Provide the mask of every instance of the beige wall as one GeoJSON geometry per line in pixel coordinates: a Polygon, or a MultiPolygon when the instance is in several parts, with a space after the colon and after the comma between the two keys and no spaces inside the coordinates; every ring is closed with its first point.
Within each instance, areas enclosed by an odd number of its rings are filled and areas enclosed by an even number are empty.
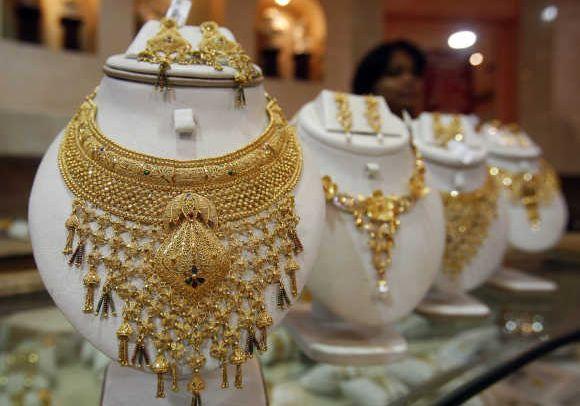
{"type": "Polygon", "coordinates": [[[521,9],[519,92],[520,118],[524,127],[542,147],[548,160],[553,163],[560,172],[568,174],[580,174],[580,100],[580,76],[577,71],[580,64],[580,55],[577,50],[580,39],[580,2],[573,0],[561,0],[553,2],[559,7],[559,16],[553,23],[542,22],[539,18],[541,10],[546,4],[543,0],[526,0],[521,9]]]}

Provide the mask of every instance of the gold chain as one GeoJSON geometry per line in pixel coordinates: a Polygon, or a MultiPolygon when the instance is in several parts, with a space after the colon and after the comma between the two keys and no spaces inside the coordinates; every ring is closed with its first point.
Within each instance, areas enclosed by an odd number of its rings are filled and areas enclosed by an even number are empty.
{"type": "Polygon", "coordinates": [[[414,170],[408,182],[409,193],[401,196],[393,195],[384,195],[383,191],[375,189],[370,196],[354,196],[347,193],[341,192],[330,176],[323,176],[322,181],[326,200],[338,208],[352,214],[356,226],[366,232],[369,238],[369,247],[372,253],[372,263],[377,275],[377,288],[380,297],[388,297],[389,291],[386,273],[391,264],[394,238],[400,226],[400,216],[411,210],[415,203],[429,192],[425,185],[425,165],[415,146],[411,142],[411,147],[414,157],[414,170]]]}
{"type": "Polygon", "coordinates": [[[497,180],[498,185],[506,189],[509,193],[510,198],[513,203],[519,204],[525,208],[527,214],[528,220],[533,228],[539,228],[541,224],[540,212],[539,211],[540,206],[550,204],[560,189],[560,184],[557,173],[551,165],[544,160],[541,160],[539,169],[537,173],[527,172],[513,172],[493,166],[489,168],[489,173],[497,180]]]}
{"type": "Polygon", "coordinates": [[[193,398],[191,403],[200,406],[205,383],[200,373],[205,364],[207,351],[221,365],[222,387],[229,387],[228,369],[235,368],[234,386],[242,387],[242,366],[253,354],[255,349],[262,351],[267,347],[267,331],[273,321],[267,310],[265,292],[271,284],[277,288],[277,305],[284,309],[291,303],[286,284],[294,297],[298,294],[296,276],[299,266],[295,257],[303,250],[296,229],[299,220],[295,212],[293,192],[302,168],[302,155],[295,133],[286,122],[275,101],[268,102],[270,125],[256,141],[238,151],[221,157],[195,161],[178,161],[153,157],[127,150],[105,137],[95,125],[96,107],[90,96],[67,127],[59,152],[59,167],[66,184],[74,195],[71,214],[65,224],[67,235],[64,251],[70,266],[83,270],[82,282],[86,289],[82,311],[105,318],[116,314],[115,297],[123,301],[121,325],[117,331],[120,364],[151,369],[157,376],[157,397],[165,397],[165,375],[171,374],[172,390],[178,390],[178,365],[187,363],[192,375],[187,387],[193,398]],[[150,358],[147,350],[155,348],[155,356],[150,358]],[[100,299],[95,302],[95,295],[100,288],[100,299]],[[131,357],[129,349],[131,342],[134,348],[131,357]]]}
{"type": "Polygon", "coordinates": [[[463,127],[461,121],[460,115],[452,115],[451,122],[447,125],[443,124],[440,113],[436,112],[432,114],[433,124],[433,129],[435,138],[435,142],[442,147],[447,147],[448,143],[453,140],[458,142],[462,142],[465,138],[463,132],[463,127]]]}
{"type": "Polygon", "coordinates": [[[462,192],[454,191],[441,193],[444,205],[446,221],[446,244],[443,261],[443,271],[455,280],[475,256],[488,235],[488,231],[492,222],[497,216],[497,202],[499,190],[493,178],[488,176],[484,184],[479,188],[469,192],[462,192]]]}
{"type": "Polygon", "coordinates": [[[381,133],[381,116],[379,110],[379,102],[377,98],[371,95],[366,95],[364,98],[366,107],[365,116],[369,126],[373,131],[377,135],[381,133]]]}
{"type": "Polygon", "coordinates": [[[337,92],[334,97],[337,110],[337,120],[341,126],[344,132],[348,135],[352,132],[352,113],[350,109],[350,105],[347,93],[341,93],[337,92]]]}

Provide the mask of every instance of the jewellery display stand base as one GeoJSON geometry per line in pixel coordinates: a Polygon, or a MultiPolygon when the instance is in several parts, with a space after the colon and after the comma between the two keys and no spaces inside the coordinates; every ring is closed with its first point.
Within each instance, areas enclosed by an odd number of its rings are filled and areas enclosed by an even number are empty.
{"type": "Polygon", "coordinates": [[[415,311],[424,316],[442,318],[469,318],[486,317],[490,315],[490,310],[488,306],[466,293],[462,292],[452,292],[430,291],[423,301],[418,305],[415,311]]]}
{"type": "MultiPolygon", "coordinates": [[[[184,389],[187,385],[187,379],[180,380],[181,392],[172,392],[170,379],[168,376],[165,382],[166,398],[155,398],[155,375],[139,371],[131,368],[123,367],[113,361],[106,370],[102,393],[101,406],[135,405],[142,406],[191,406],[191,395],[184,389]]],[[[216,376],[205,380],[207,386],[202,395],[202,401],[204,405],[219,406],[264,406],[268,404],[262,375],[259,363],[255,358],[243,365],[244,373],[244,384],[243,389],[236,389],[233,385],[234,369],[231,368],[230,389],[221,389],[220,368],[213,372],[216,376]]]]}
{"type": "Polygon", "coordinates": [[[407,341],[394,328],[388,325],[380,328],[366,328],[353,325],[330,314],[318,305],[301,304],[294,307],[284,320],[284,324],[288,329],[295,342],[308,357],[318,362],[342,365],[363,365],[380,364],[397,360],[407,352],[407,341]]]}
{"type": "Polygon", "coordinates": [[[487,282],[489,286],[495,288],[516,293],[548,293],[556,291],[558,287],[556,283],[550,280],[528,274],[513,268],[504,267],[495,274],[487,282]]]}

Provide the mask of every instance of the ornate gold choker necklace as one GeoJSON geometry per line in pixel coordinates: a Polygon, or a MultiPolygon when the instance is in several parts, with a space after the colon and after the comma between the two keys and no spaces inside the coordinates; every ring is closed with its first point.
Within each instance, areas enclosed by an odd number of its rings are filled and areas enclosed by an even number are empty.
{"type": "Polygon", "coordinates": [[[384,195],[381,190],[376,190],[369,196],[354,196],[347,193],[341,192],[330,176],[323,176],[323,186],[327,202],[342,210],[352,214],[356,226],[366,232],[369,237],[369,247],[372,253],[372,263],[377,275],[377,292],[380,299],[388,298],[390,293],[386,274],[391,264],[395,236],[400,226],[400,216],[412,209],[415,203],[429,192],[425,185],[425,165],[415,146],[411,142],[411,148],[414,158],[414,170],[408,182],[409,193],[402,195],[384,195]]]}
{"type": "Polygon", "coordinates": [[[525,208],[529,222],[532,228],[537,229],[541,226],[541,221],[539,209],[541,205],[549,205],[553,200],[560,188],[559,180],[555,171],[543,158],[540,162],[539,170],[535,173],[529,172],[513,172],[495,166],[489,168],[489,172],[498,182],[499,186],[505,188],[512,203],[519,204],[525,208]]]}
{"type": "Polygon", "coordinates": [[[58,157],[60,170],[66,184],[74,196],[72,212],[65,225],[68,232],[64,253],[69,256],[68,264],[84,271],[83,283],[87,290],[82,311],[104,317],[115,314],[117,297],[123,302],[121,323],[116,333],[119,343],[119,363],[142,368],[148,367],[158,376],[157,397],[165,397],[164,375],[171,374],[173,391],[179,390],[178,380],[182,364],[186,363],[191,374],[187,388],[192,394],[192,405],[200,406],[205,383],[200,373],[208,357],[214,358],[222,367],[222,388],[228,387],[228,368],[235,368],[235,387],[242,388],[242,365],[253,356],[254,349],[265,350],[267,343],[267,330],[273,323],[265,296],[266,289],[273,284],[277,289],[277,306],[284,309],[290,302],[282,274],[287,276],[292,295],[297,296],[296,272],[300,269],[295,257],[303,250],[296,229],[299,220],[294,210],[293,191],[301,173],[302,154],[294,129],[288,125],[277,103],[270,99],[267,107],[270,123],[262,135],[244,148],[224,156],[202,160],[182,161],[158,158],[131,151],[113,142],[100,132],[95,121],[97,111],[92,95],[84,102],[65,130],[58,157]],[[100,287],[101,295],[96,307],[94,295],[100,287]],[[155,348],[155,357],[148,357],[150,348],[155,348]]]}

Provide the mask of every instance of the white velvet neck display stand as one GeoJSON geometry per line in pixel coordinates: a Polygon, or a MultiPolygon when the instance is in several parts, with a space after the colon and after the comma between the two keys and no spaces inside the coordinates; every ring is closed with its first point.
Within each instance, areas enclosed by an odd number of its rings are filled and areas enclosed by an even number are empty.
{"type": "MultiPolygon", "coordinates": [[[[447,318],[468,317],[484,317],[490,315],[490,310],[487,306],[467,293],[469,291],[481,285],[492,276],[501,264],[508,243],[507,214],[507,203],[501,193],[497,203],[497,216],[489,226],[487,237],[480,247],[477,253],[468,263],[457,277],[453,278],[441,270],[430,293],[417,308],[418,312],[427,316],[447,318]]],[[[427,175],[436,192],[448,192],[454,190],[461,192],[469,192],[482,186],[487,179],[488,173],[485,160],[487,151],[483,143],[478,139],[470,120],[463,116],[461,117],[464,142],[451,141],[446,149],[436,145],[431,114],[423,113],[413,124],[415,142],[425,158],[427,166],[427,175]]],[[[443,122],[452,120],[450,115],[442,115],[443,122]]]]}
{"type": "MultiPolygon", "coordinates": [[[[509,222],[509,242],[511,247],[520,251],[534,253],[545,251],[555,246],[564,234],[568,216],[567,206],[561,191],[557,192],[553,200],[548,204],[539,206],[540,223],[538,227],[533,227],[530,223],[525,209],[522,205],[512,201],[508,190],[502,190],[508,202],[509,222]]],[[[542,151],[529,137],[524,131],[519,134],[520,139],[526,140],[524,146],[503,143],[501,132],[506,130],[484,125],[480,131],[485,140],[489,151],[488,164],[511,172],[529,172],[534,173],[539,170],[542,151]]],[[[510,267],[502,267],[488,282],[490,286],[516,293],[548,293],[556,290],[557,286],[554,282],[547,279],[525,273],[510,267]]]]}
{"type": "MultiPolygon", "coordinates": [[[[285,321],[297,342],[309,356],[319,361],[336,364],[364,364],[381,363],[395,359],[406,351],[406,340],[391,327],[394,322],[411,312],[424,296],[435,278],[444,248],[444,224],[440,197],[435,193],[430,193],[400,218],[400,228],[396,234],[391,265],[387,271],[387,281],[390,291],[390,299],[377,298],[377,277],[368,243],[368,235],[356,226],[352,215],[329,205],[326,211],[326,224],[318,259],[310,276],[307,286],[313,297],[313,305],[293,310],[285,321]]],[[[366,127],[364,116],[365,108],[360,96],[349,96],[353,120],[353,131],[357,130],[349,141],[337,121],[333,92],[323,91],[316,100],[304,106],[297,116],[296,123],[301,139],[317,157],[323,175],[329,175],[337,184],[340,191],[355,195],[368,195],[379,188],[386,195],[408,193],[408,181],[413,171],[414,159],[409,146],[409,135],[404,123],[391,113],[381,98],[381,112],[384,135],[382,141],[366,127]]]]}
{"type": "MultiPolygon", "coordinates": [[[[217,88],[182,86],[161,93],[149,84],[103,77],[95,101],[98,107],[97,122],[103,132],[112,140],[125,147],[142,153],[180,160],[208,158],[231,152],[245,146],[261,134],[267,122],[265,93],[262,85],[246,88],[247,107],[240,109],[234,107],[234,88],[217,88]],[[197,128],[191,136],[181,136],[174,131],[173,117],[175,109],[193,109],[197,128]]],[[[72,196],[62,179],[57,166],[57,155],[62,133],[54,141],[44,156],[36,176],[29,203],[29,225],[36,263],[47,289],[57,305],[72,324],[89,342],[113,360],[117,360],[117,339],[115,333],[121,322],[121,317],[100,318],[84,314],[81,309],[84,296],[82,274],[69,268],[62,252],[65,240],[64,223],[70,212],[72,196]]],[[[295,190],[296,210],[301,219],[297,230],[305,250],[297,259],[302,268],[296,277],[300,291],[314,262],[320,239],[325,208],[318,170],[310,153],[305,147],[302,176],[295,190]]],[[[103,406],[134,405],[144,406],[189,405],[191,400],[186,391],[188,377],[185,371],[180,381],[181,393],[173,394],[169,389],[167,398],[155,399],[156,376],[148,371],[120,367],[114,363],[109,369],[106,377],[102,402],[103,406]]],[[[206,355],[208,362],[203,372],[208,389],[202,393],[204,405],[265,405],[266,401],[259,365],[254,360],[244,365],[244,389],[219,389],[215,379],[217,364],[206,355]]],[[[114,63],[117,69],[127,69],[136,79],[141,75],[157,75],[157,66],[130,60],[124,54],[109,58],[108,65],[114,63]]],[[[220,73],[198,66],[181,66],[178,73],[185,78],[233,77],[229,67],[220,73]]],[[[275,287],[270,287],[265,293],[267,307],[276,325],[287,313],[276,308],[275,287]]],[[[195,45],[199,39],[199,30],[194,27],[184,27],[184,35],[195,45]]],[[[143,49],[147,37],[140,34],[130,48],[143,49]]],[[[155,33],[158,29],[150,26],[159,22],[150,22],[142,29],[155,33]]],[[[149,353],[154,353],[150,346],[149,353]]]]}

